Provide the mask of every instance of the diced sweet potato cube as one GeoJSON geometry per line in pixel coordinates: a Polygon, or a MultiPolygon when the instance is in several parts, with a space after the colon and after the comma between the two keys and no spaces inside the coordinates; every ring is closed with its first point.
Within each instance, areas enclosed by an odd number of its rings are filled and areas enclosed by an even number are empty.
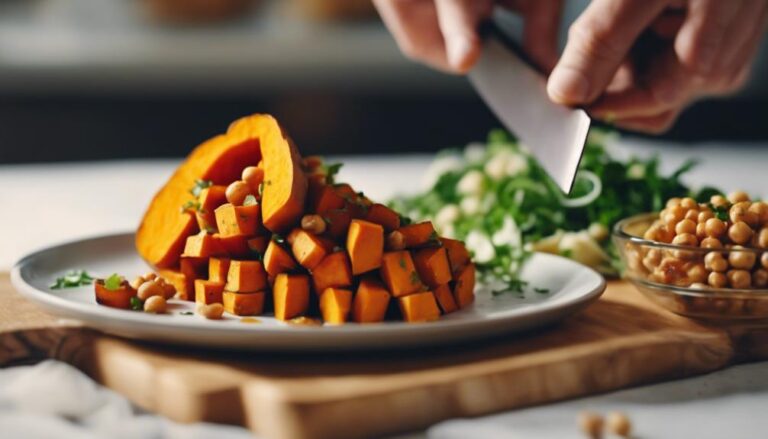
{"type": "MultiPolygon", "coordinates": [[[[185,257],[181,257],[179,261],[180,267],[180,273],[183,280],[183,285],[178,277],[173,283],[177,290],[177,296],[183,300],[193,301],[195,296],[194,283],[195,279],[204,279],[208,271],[208,258],[185,257]]],[[[167,276],[171,276],[170,271],[167,276]]]]}
{"type": "Polygon", "coordinates": [[[294,242],[297,235],[303,231],[301,228],[293,228],[285,237],[285,242],[292,246],[294,242]]]}
{"type": "Polygon", "coordinates": [[[333,209],[323,213],[323,218],[327,225],[327,232],[335,238],[342,238],[347,236],[348,231],[352,217],[346,209],[333,209]]]}
{"type": "Polygon", "coordinates": [[[429,221],[408,225],[398,228],[399,232],[403,235],[407,249],[408,248],[420,247],[428,245],[435,245],[439,244],[437,235],[432,223],[429,221]]]}
{"type": "Polygon", "coordinates": [[[289,251],[273,240],[270,241],[264,254],[264,263],[265,269],[269,275],[274,276],[278,274],[295,270],[297,265],[289,251]]]}
{"type": "Polygon", "coordinates": [[[316,236],[300,229],[293,238],[292,249],[293,255],[300,265],[311,270],[321,262],[328,252],[326,248],[326,243],[316,236]]]}
{"type": "Polygon", "coordinates": [[[382,265],[380,270],[381,276],[390,291],[394,297],[399,297],[414,293],[421,289],[423,285],[416,271],[412,260],[411,255],[408,251],[396,251],[384,253],[382,259],[382,265]]]}
{"type": "Polygon", "coordinates": [[[350,256],[353,274],[358,274],[370,271],[379,268],[381,265],[384,245],[384,230],[382,226],[371,222],[355,219],[350,224],[347,239],[347,250],[350,256]]]}
{"type": "Polygon", "coordinates": [[[443,313],[447,314],[458,310],[458,307],[453,296],[449,285],[445,284],[444,285],[440,285],[434,288],[433,292],[438,303],[443,312],[443,313]]]}
{"type": "Polygon", "coordinates": [[[456,276],[460,270],[470,263],[470,255],[463,242],[458,240],[446,238],[439,238],[446,250],[452,274],[456,276]]]}
{"type": "Polygon", "coordinates": [[[226,282],[229,268],[231,260],[228,258],[216,257],[218,258],[210,258],[208,266],[209,273],[208,274],[208,280],[222,283],[226,282]]]}
{"type": "Polygon", "coordinates": [[[437,320],[440,316],[440,310],[432,292],[428,291],[398,298],[399,305],[403,318],[407,322],[423,322],[437,320]]]}
{"type": "Polygon", "coordinates": [[[239,316],[245,316],[258,315],[263,312],[266,293],[262,292],[244,293],[240,293],[229,291],[223,291],[223,305],[226,312],[239,316]]]}
{"type": "Polygon", "coordinates": [[[420,278],[427,286],[432,287],[443,284],[446,284],[452,280],[449,264],[445,248],[441,247],[436,247],[432,248],[426,248],[414,251],[413,254],[414,263],[420,278]]]}
{"type": "Polygon", "coordinates": [[[336,192],[332,186],[325,185],[317,189],[316,199],[310,200],[310,208],[313,212],[321,215],[330,210],[335,209],[342,209],[345,205],[345,200],[336,192]]]}
{"type": "Polygon", "coordinates": [[[214,236],[202,230],[199,234],[192,235],[187,238],[184,250],[182,257],[206,258],[212,256],[222,254],[223,250],[218,241],[214,236]]]}
{"type": "Polygon", "coordinates": [[[195,216],[196,220],[199,230],[208,232],[209,233],[216,233],[216,228],[215,215],[213,211],[207,212],[196,211],[195,216]]]}
{"type": "Polygon", "coordinates": [[[199,304],[203,304],[222,303],[222,294],[224,290],[224,282],[216,282],[208,280],[197,279],[194,281],[195,295],[195,302],[199,304]]]}
{"type": "Polygon", "coordinates": [[[250,238],[247,240],[247,244],[251,252],[256,253],[260,255],[264,255],[268,244],[271,238],[267,236],[258,236],[256,237],[250,238]]]}
{"type": "Polygon", "coordinates": [[[350,313],[352,305],[352,291],[338,288],[327,288],[320,294],[320,309],[324,322],[330,324],[342,324],[346,322],[350,313]]]}
{"type": "Polygon", "coordinates": [[[256,204],[245,206],[234,206],[230,202],[222,205],[215,210],[215,214],[218,232],[223,236],[242,235],[254,235],[261,229],[260,212],[260,205],[256,204]]]}
{"type": "Polygon", "coordinates": [[[316,293],[319,293],[330,287],[349,287],[352,283],[352,272],[350,266],[350,262],[346,252],[341,251],[329,254],[312,270],[312,275],[313,285],[316,293]]]}
{"type": "Polygon", "coordinates": [[[382,204],[377,203],[371,206],[368,211],[365,220],[378,224],[382,226],[386,232],[390,232],[399,228],[400,226],[400,216],[393,210],[382,204]]]}
{"type": "Polygon", "coordinates": [[[474,264],[468,264],[461,270],[459,272],[454,282],[453,291],[454,298],[459,308],[463,308],[471,304],[474,300],[475,272],[475,268],[474,264]]]}
{"type": "Polygon", "coordinates": [[[174,286],[177,292],[177,297],[184,300],[190,300],[194,295],[193,291],[194,287],[194,278],[191,282],[187,282],[187,278],[182,272],[169,269],[159,269],[158,274],[174,286]]]}
{"type": "Polygon", "coordinates": [[[228,291],[248,293],[260,291],[266,288],[267,284],[267,276],[262,262],[258,261],[232,260],[229,269],[225,289],[228,291]]]}
{"type": "Polygon", "coordinates": [[[273,286],[273,292],[274,310],[275,318],[285,321],[305,314],[308,310],[309,306],[309,276],[301,274],[289,274],[281,273],[276,276],[273,286]]]}
{"type": "Polygon", "coordinates": [[[389,302],[391,296],[382,283],[372,276],[361,279],[353,302],[353,318],[355,322],[362,323],[369,323],[380,322],[384,320],[387,310],[389,302]]]}
{"type": "Polygon", "coordinates": [[[213,185],[201,190],[198,199],[200,205],[200,209],[205,212],[212,212],[217,208],[227,202],[225,193],[226,191],[226,186],[222,185],[213,185]]]}
{"type": "Polygon", "coordinates": [[[214,238],[218,240],[220,246],[227,255],[234,258],[240,258],[249,256],[252,253],[248,245],[248,236],[244,235],[237,235],[223,236],[215,233],[214,238]]]}

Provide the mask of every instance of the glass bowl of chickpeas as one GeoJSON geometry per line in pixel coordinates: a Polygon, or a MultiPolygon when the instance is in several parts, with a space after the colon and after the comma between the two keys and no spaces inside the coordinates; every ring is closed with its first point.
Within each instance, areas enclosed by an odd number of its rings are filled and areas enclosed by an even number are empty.
{"type": "Polygon", "coordinates": [[[725,196],[713,195],[708,203],[700,203],[691,198],[672,198],[661,212],[637,215],[620,221],[614,228],[613,239],[624,266],[624,276],[652,301],[673,312],[690,317],[714,319],[768,319],[768,202],[752,201],[744,192],[738,191],[725,196]]]}

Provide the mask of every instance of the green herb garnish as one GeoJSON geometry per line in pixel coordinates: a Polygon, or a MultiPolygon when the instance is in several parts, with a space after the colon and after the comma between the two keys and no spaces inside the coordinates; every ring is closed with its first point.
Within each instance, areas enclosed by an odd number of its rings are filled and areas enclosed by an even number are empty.
{"type": "Polygon", "coordinates": [[[243,206],[247,206],[256,205],[258,204],[258,201],[254,195],[250,194],[245,197],[245,198],[243,202],[243,206]]]}
{"type": "Polygon", "coordinates": [[[130,298],[130,309],[132,310],[139,311],[143,310],[143,308],[144,304],[142,300],[135,296],[130,298]]]}
{"type": "Polygon", "coordinates": [[[410,274],[410,280],[411,284],[416,284],[420,283],[420,279],[418,275],[415,271],[412,271],[410,274]]]}
{"type": "Polygon", "coordinates": [[[188,316],[194,315],[194,313],[190,311],[183,311],[179,313],[179,315],[188,316]]]}
{"type": "Polygon", "coordinates": [[[406,269],[406,262],[404,258],[401,258],[399,261],[399,265],[402,269],[406,269]]]}
{"type": "Polygon", "coordinates": [[[541,294],[547,294],[551,291],[547,288],[534,288],[534,292],[541,294]]]}
{"type": "Polygon", "coordinates": [[[199,197],[202,191],[203,190],[212,186],[213,182],[209,180],[195,179],[194,186],[190,189],[190,193],[196,197],[199,197]]]}
{"type": "Polygon", "coordinates": [[[122,286],[123,278],[116,273],[114,273],[104,280],[104,285],[107,290],[113,291],[117,291],[122,286]]]}
{"type": "Polygon", "coordinates": [[[325,175],[327,184],[333,184],[336,176],[343,165],[343,163],[336,163],[332,164],[323,164],[322,171],[325,175]]]}
{"type": "Polygon", "coordinates": [[[182,205],[181,210],[183,212],[189,212],[187,211],[196,212],[202,212],[202,208],[200,202],[196,200],[189,200],[182,205]]]}
{"type": "Polygon", "coordinates": [[[89,285],[93,282],[94,278],[89,275],[86,270],[73,270],[68,272],[63,276],[57,278],[55,282],[49,287],[52,289],[72,288],[89,285]]]}
{"type": "Polygon", "coordinates": [[[263,182],[259,184],[258,189],[258,193],[260,197],[263,197],[264,187],[264,182],[263,182]]]}
{"type": "Polygon", "coordinates": [[[724,206],[719,206],[715,207],[710,205],[713,211],[714,217],[726,223],[729,219],[729,209],[724,206]]]}
{"type": "Polygon", "coordinates": [[[507,293],[514,293],[523,294],[525,288],[529,283],[526,281],[519,279],[515,278],[509,280],[504,288],[497,290],[493,290],[492,293],[495,297],[496,296],[507,293]]]}
{"type": "Polygon", "coordinates": [[[282,236],[277,234],[273,234],[271,238],[271,240],[277,243],[278,244],[284,244],[285,242],[285,238],[282,236]]]}

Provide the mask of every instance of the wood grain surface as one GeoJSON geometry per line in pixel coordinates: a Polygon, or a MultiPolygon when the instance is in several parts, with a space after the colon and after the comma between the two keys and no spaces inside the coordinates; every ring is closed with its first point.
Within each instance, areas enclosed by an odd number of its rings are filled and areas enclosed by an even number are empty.
{"type": "Polygon", "coordinates": [[[101,335],[71,323],[61,322],[41,312],[10,289],[7,276],[0,278],[0,298],[5,305],[0,311],[0,366],[55,358],[77,365],[100,382],[121,393],[140,406],[182,422],[202,421],[241,424],[268,438],[357,438],[403,432],[422,428],[443,419],[484,414],[714,371],[734,363],[768,358],[768,323],[710,325],[680,317],[656,308],[629,285],[613,281],[601,299],[581,313],[547,329],[470,344],[413,351],[321,354],[231,353],[149,345],[101,335]]]}

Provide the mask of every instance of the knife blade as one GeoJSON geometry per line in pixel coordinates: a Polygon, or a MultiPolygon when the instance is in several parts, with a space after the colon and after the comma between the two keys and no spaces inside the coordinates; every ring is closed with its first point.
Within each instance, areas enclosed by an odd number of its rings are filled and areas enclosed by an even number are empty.
{"type": "Polygon", "coordinates": [[[497,32],[489,32],[484,41],[481,57],[468,75],[475,89],[506,128],[518,137],[565,194],[570,194],[592,121],[584,110],[571,108],[553,103],[547,96],[545,78],[518,55],[507,40],[497,32]]]}

